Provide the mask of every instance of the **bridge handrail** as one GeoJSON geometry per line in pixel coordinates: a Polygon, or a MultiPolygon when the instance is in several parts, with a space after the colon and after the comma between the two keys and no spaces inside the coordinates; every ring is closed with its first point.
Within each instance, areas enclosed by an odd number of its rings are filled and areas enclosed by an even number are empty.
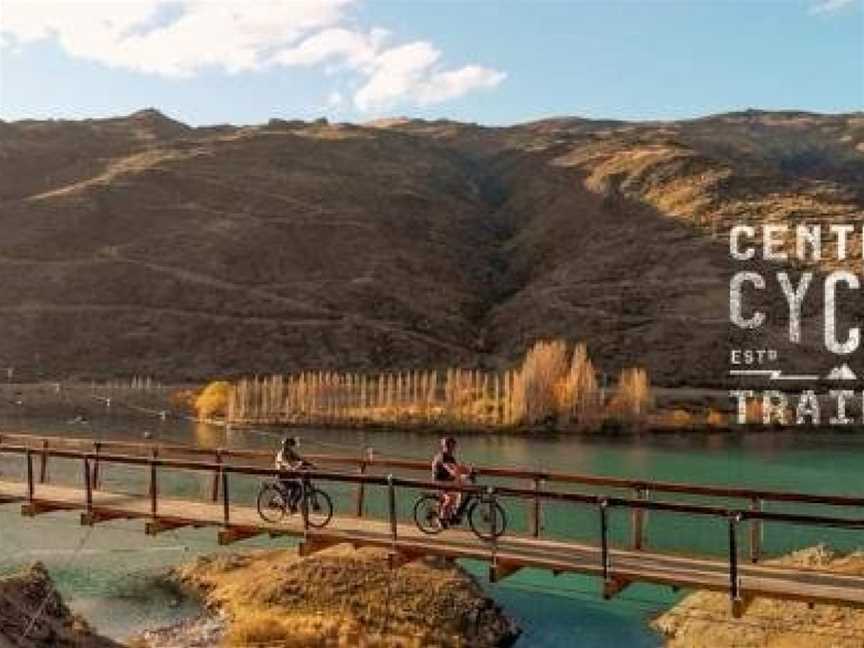
{"type": "MultiPolygon", "coordinates": [[[[740,510],[732,508],[581,493],[470,484],[460,484],[377,475],[324,471],[315,469],[288,472],[298,477],[324,481],[381,486],[392,486],[425,490],[439,490],[445,487],[448,491],[530,499],[540,499],[572,503],[707,516],[780,522],[795,524],[858,529],[864,529],[864,520],[831,516],[804,515],[753,510],[740,510]]],[[[286,475],[286,471],[265,467],[167,459],[156,456],[148,457],[87,452],[0,444],[0,452],[84,460],[215,473],[239,474],[274,478],[286,475]]]]}
{"type": "MultiPolygon", "coordinates": [[[[711,485],[691,484],[546,471],[517,469],[488,466],[477,466],[476,471],[480,476],[527,479],[536,482],[557,482],[623,489],[738,499],[771,501],[846,507],[864,507],[864,497],[832,495],[711,485]]],[[[272,461],[272,452],[246,449],[219,448],[209,449],[183,444],[167,444],[76,438],[36,436],[24,434],[0,433],[0,448],[9,439],[23,442],[35,451],[50,449],[50,442],[92,447],[97,443],[102,450],[133,448],[148,456],[172,453],[218,457],[222,460],[233,458],[272,461]],[[36,445],[31,446],[30,441],[35,441],[36,445]]],[[[346,465],[363,469],[374,467],[424,471],[430,471],[429,463],[414,460],[322,454],[308,454],[308,458],[313,462],[346,465]]]]}

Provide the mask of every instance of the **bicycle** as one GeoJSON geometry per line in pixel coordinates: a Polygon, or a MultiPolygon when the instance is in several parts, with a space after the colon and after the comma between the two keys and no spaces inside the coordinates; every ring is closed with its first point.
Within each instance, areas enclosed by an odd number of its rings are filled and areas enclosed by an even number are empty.
{"type": "MultiPolygon", "coordinates": [[[[443,504],[443,494],[439,492],[427,492],[420,495],[414,506],[414,518],[417,526],[421,532],[431,535],[435,535],[450,527],[462,525],[463,517],[467,517],[471,529],[480,540],[490,541],[503,535],[507,526],[507,516],[502,506],[489,495],[485,493],[472,491],[467,493],[463,493],[459,507],[446,521],[441,518],[441,508],[443,504]]],[[[476,482],[476,473],[472,468],[468,478],[471,483],[476,482]]]]}
{"type": "Polygon", "coordinates": [[[300,508],[302,495],[306,497],[307,518],[309,526],[316,528],[323,528],[331,521],[333,513],[333,506],[332,501],[328,494],[314,486],[306,477],[300,477],[297,484],[288,492],[287,487],[279,480],[262,481],[257,500],[257,506],[260,517],[270,523],[279,523],[287,516],[295,514],[300,508]]]}

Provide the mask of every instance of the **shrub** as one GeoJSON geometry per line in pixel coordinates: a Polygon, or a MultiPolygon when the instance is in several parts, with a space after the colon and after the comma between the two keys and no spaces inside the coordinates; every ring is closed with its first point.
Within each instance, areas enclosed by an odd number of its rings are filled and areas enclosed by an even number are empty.
{"type": "Polygon", "coordinates": [[[727,416],[720,412],[714,409],[710,409],[707,414],[706,421],[707,425],[711,427],[723,427],[727,425],[729,421],[727,416]]]}
{"type": "Polygon", "coordinates": [[[207,385],[195,401],[195,409],[199,418],[207,418],[218,415],[224,416],[226,413],[231,385],[225,381],[214,381],[207,385]]]}
{"type": "Polygon", "coordinates": [[[681,409],[676,409],[668,414],[668,421],[672,426],[685,428],[693,426],[693,417],[687,410],[681,409]]]}

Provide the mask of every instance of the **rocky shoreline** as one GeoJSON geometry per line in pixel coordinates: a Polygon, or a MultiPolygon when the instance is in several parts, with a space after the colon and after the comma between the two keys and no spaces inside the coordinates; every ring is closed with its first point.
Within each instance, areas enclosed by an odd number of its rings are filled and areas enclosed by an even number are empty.
{"type": "Polygon", "coordinates": [[[186,648],[211,648],[222,644],[228,625],[228,620],[223,616],[216,613],[206,613],[199,616],[181,621],[162,628],[146,631],[132,639],[131,646],[143,648],[175,648],[179,646],[186,648]]]}

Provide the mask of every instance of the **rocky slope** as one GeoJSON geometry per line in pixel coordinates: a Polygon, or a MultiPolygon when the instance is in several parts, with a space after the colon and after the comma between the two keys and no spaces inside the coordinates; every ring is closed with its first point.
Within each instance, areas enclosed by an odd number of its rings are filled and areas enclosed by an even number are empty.
{"type": "Polygon", "coordinates": [[[61,598],[45,568],[39,563],[20,573],[0,578],[0,648],[119,648],[119,644],[95,634],[82,619],[72,614],[61,598]]]}
{"type": "MultiPolygon", "coordinates": [[[[858,222],[864,217],[864,116],[745,112],[683,122],[629,123],[562,118],[498,129],[458,123],[393,120],[360,126],[273,120],[263,126],[190,128],[151,110],[111,120],[0,123],[0,361],[19,367],[19,375],[98,377],[122,374],[153,374],[165,381],[316,367],[366,368],[506,364],[540,336],[585,340],[604,372],[639,363],[663,384],[717,385],[724,380],[728,345],[773,346],[794,357],[795,369],[824,368],[817,292],[807,304],[803,346],[788,348],[779,289],[769,291],[769,327],[758,335],[733,335],[728,324],[728,281],[733,271],[724,234],[733,221],[858,222]]],[[[855,305],[848,316],[864,319],[864,306],[855,305]]]]}

